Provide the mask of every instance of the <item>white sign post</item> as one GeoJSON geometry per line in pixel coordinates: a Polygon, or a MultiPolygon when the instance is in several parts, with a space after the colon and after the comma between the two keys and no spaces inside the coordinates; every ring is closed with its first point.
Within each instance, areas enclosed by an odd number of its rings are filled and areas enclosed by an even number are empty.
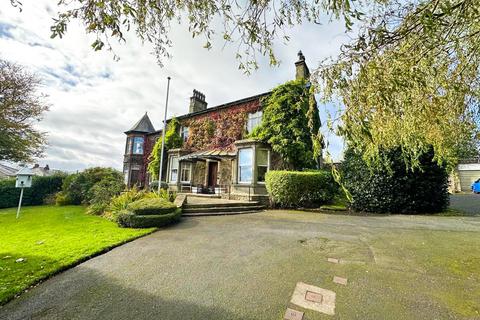
{"type": "Polygon", "coordinates": [[[20,197],[17,211],[16,218],[18,219],[20,215],[20,211],[23,197],[24,188],[30,188],[32,184],[32,178],[33,174],[31,170],[27,168],[24,168],[17,172],[16,177],[16,187],[21,189],[20,197]]]}

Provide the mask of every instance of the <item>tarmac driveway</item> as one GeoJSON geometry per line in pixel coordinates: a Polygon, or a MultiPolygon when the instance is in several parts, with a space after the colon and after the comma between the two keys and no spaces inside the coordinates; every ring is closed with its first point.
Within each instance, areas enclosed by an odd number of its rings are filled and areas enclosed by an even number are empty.
{"type": "Polygon", "coordinates": [[[480,217],[388,216],[353,216],[281,211],[268,211],[263,213],[234,216],[189,218],[177,225],[129,243],[79,265],[48,280],[0,308],[0,319],[182,319],[244,319],[282,319],[287,306],[305,312],[306,319],[480,319],[480,217]],[[300,308],[289,302],[297,282],[303,282],[336,292],[335,317],[300,308]],[[345,286],[331,282],[335,275],[349,279],[345,286]],[[338,264],[327,262],[328,256],[340,259],[338,264]]]}
{"type": "Polygon", "coordinates": [[[470,193],[472,194],[454,194],[450,196],[450,208],[454,209],[475,215],[476,214],[480,215],[480,194],[476,194],[470,193]]]}

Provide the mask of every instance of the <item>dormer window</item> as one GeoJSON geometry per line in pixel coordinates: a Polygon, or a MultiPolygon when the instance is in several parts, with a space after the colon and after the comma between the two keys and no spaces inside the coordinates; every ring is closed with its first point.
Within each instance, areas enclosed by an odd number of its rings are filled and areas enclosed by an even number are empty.
{"type": "Polygon", "coordinates": [[[262,114],[263,114],[261,110],[258,111],[254,113],[250,113],[248,114],[247,127],[246,126],[247,133],[251,133],[254,129],[256,127],[261,124],[262,118],[262,114]]]}
{"type": "Polygon", "coordinates": [[[144,150],[143,152],[144,138],[142,137],[137,137],[139,136],[135,137],[134,136],[133,143],[133,154],[143,154],[144,150]]]}
{"type": "Polygon", "coordinates": [[[185,143],[188,139],[189,135],[189,128],[185,126],[182,126],[180,129],[180,135],[182,138],[185,143]]]}

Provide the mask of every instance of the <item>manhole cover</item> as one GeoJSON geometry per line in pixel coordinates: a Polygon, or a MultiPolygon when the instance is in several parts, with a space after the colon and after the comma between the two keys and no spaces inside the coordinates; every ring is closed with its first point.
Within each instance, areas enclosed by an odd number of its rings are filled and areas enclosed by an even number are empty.
{"type": "Polygon", "coordinates": [[[307,291],[305,295],[305,300],[318,303],[322,303],[323,299],[323,297],[320,293],[309,291],[307,291]]]}

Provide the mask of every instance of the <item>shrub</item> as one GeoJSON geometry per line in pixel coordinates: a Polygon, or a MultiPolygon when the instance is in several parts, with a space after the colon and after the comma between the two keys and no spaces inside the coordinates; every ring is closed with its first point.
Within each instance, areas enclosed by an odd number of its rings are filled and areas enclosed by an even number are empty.
{"type": "MultiPolygon", "coordinates": [[[[157,192],[158,190],[158,180],[157,180],[150,182],[149,189],[153,192],[157,192]]],[[[162,181],[161,188],[162,189],[168,189],[168,184],[164,181],[162,181]]]]}
{"type": "Polygon", "coordinates": [[[167,189],[162,189],[161,188],[160,193],[154,193],[156,196],[167,201],[172,202],[174,201],[177,195],[177,193],[173,191],[171,191],[167,189]]]}
{"type": "Polygon", "coordinates": [[[104,202],[108,202],[112,196],[121,192],[124,187],[123,180],[124,178],[121,172],[118,171],[111,168],[103,168],[98,167],[86,169],[82,172],[70,175],[64,181],[62,188],[62,193],[65,198],[61,200],[70,201],[64,204],[88,204],[104,202]],[[100,184],[97,188],[93,188],[96,184],[100,184]]]}
{"type": "Polygon", "coordinates": [[[412,170],[407,168],[403,160],[400,148],[387,152],[382,152],[382,156],[389,160],[389,167],[381,166],[369,168],[360,155],[355,153],[351,150],[346,150],[345,159],[342,165],[341,170],[343,177],[343,183],[352,196],[351,209],[358,211],[385,213],[427,213],[440,212],[446,209],[449,203],[448,188],[448,174],[445,168],[433,161],[433,151],[427,152],[420,157],[420,168],[412,170]]]}
{"type": "Polygon", "coordinates": [[[269,171],[266,175],[266,187],[274,206],[283,207],[307,207],[318,206],[323,203],[330,202],[336,194],[338,187],[334,180],[330,171],[318,170],[320,171],[306,171],[302,172],[296,171],[269,171]]]}
{"type": "MultiPolygon", "coordinates": [[[[24,189],[24,193],[22,203],[22,205],[39,205],[43,204],[48,196],[57,192],[60,190],[64,179],[65,179],[65,175],[59,175],[46,176],[42,177],[38,176],[33,176],[32,187],[24,189]]],[[[18,205],[20,194],[20,188],[15,188],[15,179],[7,179],[5,180],[0,180],[0,208],[14,207],[18,205]]]]}
{"type": "Polygon", "coordinates": [[[137,215],[160,215],[170,213],[176,209],[177,207],[172,203],[160,198],[146,198],[139,200],[132,203],[127,206],[127,210],[137,215]]]}
{"type": "Polygon", "coordinates": [[[119,213],[117,221],[119,225],[123,227],[136,228],[161,227],[172,223],[180,220],[182,212],[181,208],[177,208],[169,213],[165,214],[141,215],[137,215],[131,212],[125,210],[119,213]]]}

